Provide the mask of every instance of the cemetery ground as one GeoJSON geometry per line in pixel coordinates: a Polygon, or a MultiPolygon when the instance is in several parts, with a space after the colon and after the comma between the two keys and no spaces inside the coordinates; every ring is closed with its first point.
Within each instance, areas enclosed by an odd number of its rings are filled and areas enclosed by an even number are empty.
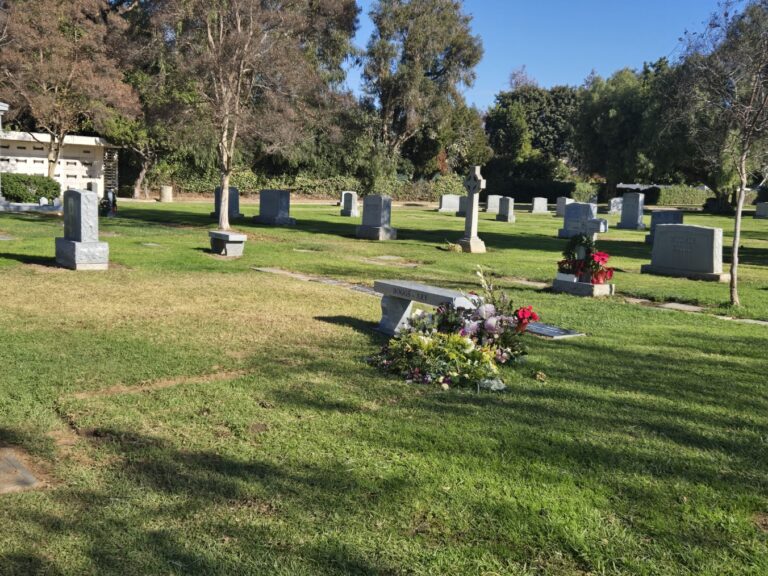
{"type": "MultiPolygon", "coordinates": [[[[118,218],[100,220],[102,240],[110,242],[110,271],[78,273],[54,267],[54,237],[61,235],[61,219],[24,214],[0,217],[0,261],[4,301],[0,307],[0,446],[12,446],[45,482],[43,489],[0,495],[0,574],[768,574],[768,326],[725,321],[714,314],[768,320],[768,233],[765,221],[745,219],[741,310],[727,309],[727,285],[638,274],[651,255],[642,231],[611,230],[597,241],[616,267],[617,296],[602,301],[553,294],[518,280],[552,281],[565,241],[554,238],[562,219],[518,212],[516,225],[482,214],[479,232],[488,254],[459,254],[444,249],[462,236],[464,219],[414,207],[393,210],[399,240],[379,243],[354,239],[355,219],[339,217],[336,205],[294,205],[295,228],[269,228],[244,220],[233,225],[250,236],[242,259],[228,260],[207,254],[210,204],[121,204],[118,218]],[[483,265],[520,305],[532,304],[544,322],[585,332],[587,337],[556,341],[528,337],[527,363],[502,372],[509,391],[492,393],[418,386],[381,375],[364,362],[386,340],[373,330],[380,315],[379,299],[356,290],[254,270],[270,267],[370,286],[375,278],[396,278],[467,290],[476,288],[475,266],[483,265]],[[627,303],[626,295],[662,301],[675,300],[706,307],[703,315],[627,303]]],[[[686,222],[731,230],[729,218],[686,214],[686,222]]],[[[241,210],[250,217],[258,208],[243,203],[241,210]]]]}

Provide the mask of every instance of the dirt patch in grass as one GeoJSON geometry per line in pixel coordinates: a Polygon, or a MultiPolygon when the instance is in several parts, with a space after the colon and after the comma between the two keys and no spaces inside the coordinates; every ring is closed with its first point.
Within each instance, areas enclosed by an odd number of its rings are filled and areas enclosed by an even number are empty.
{"type": "Polygon", "coordinates": [[[248,372],[241,370],[236,371],[225,371],[199,376],[190,377],[186,376],[164,379],[142,385],[131,386],[119,385],[112,386],[104,389],[91,391],[81,392],[72,395],[72,398],[82,400],[124,394],[135,394],[163,389],[188,384],[201,384],[221,381],[236,378],[244,375],[248,372]]]}
{"type": "Polygon", "coordinates": [[[755,525],[763,532],[768,533],[768,513],[757,513],[753,518],[755,525]]]}
{"type": "Polygon", "coordinates": [[[250,425],[249,430],[250,434],[254,435],[258,435],[268,431],[270,427],[266,424],[257,422],[250,425]]]}
{"type": "Polygon", "coordinates": [[[32,457],[23,450],[17,447],[5,447],[0,449],[0,495],[9,493],[47,488],[52,485],[48,468],[46,465],[32,457]]]}

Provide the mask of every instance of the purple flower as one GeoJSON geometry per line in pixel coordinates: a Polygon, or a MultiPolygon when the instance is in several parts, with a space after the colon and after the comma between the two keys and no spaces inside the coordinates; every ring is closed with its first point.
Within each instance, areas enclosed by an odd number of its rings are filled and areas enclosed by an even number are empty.
{"type": "Polygon", "coordinates": [[[491,334],[496,334],[501,328],[501,318],[497,316],[492,316],[485,321],[484,326],[485,331],[491,334]]]}
{"type": "Polygon", "coordinates": [[[495,307],[491,304],[483,304],[477,308],[477,316],[485,321],[495,315],[496,311],[495,307]]]}
{"type": "Polygon", "coordinates": [[[463,328],[460,333],[463,336],[474,336],[477,332],[480,326],[480,322],[467,322],[463,328]]]}

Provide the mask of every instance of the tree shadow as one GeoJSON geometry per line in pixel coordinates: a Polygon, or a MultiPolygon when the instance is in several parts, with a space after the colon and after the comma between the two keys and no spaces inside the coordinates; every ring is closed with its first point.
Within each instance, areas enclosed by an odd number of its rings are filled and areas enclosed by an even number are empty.
{"type": "Polygon", "coordinates": [[[389,338],[382,333],[377,331],[378,323],[344,315],[338,315],[336,316],[317,316],[313,319],[331,324],[350,328],[367,337],[375,343],[384,343],[389,338]]]}
{"type": "Polygon", "coordinates": [[[50,257],[4,252],[0,252],[0,259],[12,260],[29,265],[37,265],[51,268],[64,269],[57,264],[55,257],[50,257]]]}

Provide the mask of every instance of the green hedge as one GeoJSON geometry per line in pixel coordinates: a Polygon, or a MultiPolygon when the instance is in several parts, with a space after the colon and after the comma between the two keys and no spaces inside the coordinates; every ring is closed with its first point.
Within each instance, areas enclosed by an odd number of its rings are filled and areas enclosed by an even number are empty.
{"type": "Polygon", "coordinates": [[[683,185],[673,185],[660,187],[654,186],[643,190],[646,205],[672,205],[695,206],[703,206],[708,198],[714,197],[714,193],[710,190],[697,188],[683,185]]]}
{"type": "Polygon", "coordinates": [[[59,183],[51,178],[44,176],[7,173],[3,173],[1,178],[2,186],[2,194],[8,201],[24,203],[37,203],[41,197],[45,197],[50,200],[59,197],[61,192],[59,183]]]}

